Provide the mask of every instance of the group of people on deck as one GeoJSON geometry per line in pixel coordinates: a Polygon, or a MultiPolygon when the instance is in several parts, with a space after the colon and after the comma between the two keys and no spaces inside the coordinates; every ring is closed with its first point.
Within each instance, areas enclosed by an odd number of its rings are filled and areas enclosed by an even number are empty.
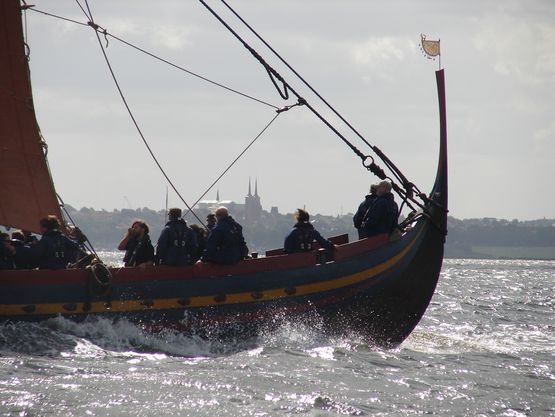
{"type": "Polygon", "coordinates": [[[20,230],[12,232],[11,237],[6,233],[0,233],[1,246],[0,250],[0,269],[64,269],[70,264],[77,262],[81,256],[87,254],[80,248],[85,239],[79,228],[73,227],[68,229],[69,238],[60,231],[60,223],[57,216],[50,215],[40,220],[40,230],[42,236],[40,240],[29,232],[20,230]]]}
{"type": "Polygon", "coordinates": [[[214,213],[208,215],[206,229],[198,225],[188,226],[185,220],[181,219],[182,213],[179,208],[173,208],[169,210],[168,221],[162,231],[158,240],[155,251],[149,236],[148,224],[137,219],[117,247],[121,250],[125,250],[124,266],[146,266],[154,264],[158,265],[177,266],[191,265],[199,261],[228,265],[236,263],[248,257],[249,253],[242,231],[242,226],[230,216],[226,207],[219,207],[214,213]]]}
{"type": "Polygon", "coordinates": [[[391,192],[392,188],[392,184],[385,180],[376,184],[372,184],[370,188],[370,194],[366,195],[364,201],[360,204],[358,209],[353,218],[354,227],[358,230],[359,239],[370,237],[377,235],[386,233],[390,235],[398,228],[398,207],[391,192]]]}
{"type": "MultiPolygon", "coordinates": [[[[242,226],[229,215],[227,208],[222,206],[207,216],[206,226],[194,225],[188,226],[182,216],[181,208],[171,208],[168,213],[168,220],[159,237],[155,250],[149,235],[149,226],[142,220],[135,220],[118,246],[118,250],[125,250],[124,265],[128,267],[135,267],[155,265],[180,266],[191,265],[197,262],[231,265],[249,257],[249,251],[242,232],[242,226]]],[[[0,269],[63,269],[76,262],[87,253],[82,250],[82,244],[86,239],[78,228],[69,228],[69,237],[60,231],[60,224],[57,216],[49,216],[40,220],[41,236],[40,240],[30,234],[19,231],[12,233],[11,239],[7,233],[0,234],[2,246],[0,246],[0,269]]],[[[360,205],[352,220],[361,239],[380,234],[391,234],[398,228],[398,208],[391,193],[392,185],[387,180],[371,186],[370,193],[360,205]]],[[[332,250],[336,247],[330,240],[323,238],[310,222],[309,212],[298,208],[295,214],[296,222],[292,230],[286,237],[284,243],[284,253],[288,254],[315,250],[315,241],[322,248],[332,250]]]]}

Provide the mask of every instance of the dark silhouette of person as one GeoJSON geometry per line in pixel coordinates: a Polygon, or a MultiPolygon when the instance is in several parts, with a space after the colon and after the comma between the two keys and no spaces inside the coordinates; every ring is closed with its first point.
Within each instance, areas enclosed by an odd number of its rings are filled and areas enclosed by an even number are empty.
{"type": "Polygon", "coordinates": [[[211,213],[207,215],[206,220],[206,228],[208,231],[209,232],[215,227],[216,223],[216,215],[212,213],[211,213]]]}
{"type": "Polygon", "coordinates": [[[14,259],[15,249],[12,247],[9,234],[5,233],[0,233],[0,270],[10,270],[16,268],[14,259]]]}
{"type": "Polygon", "coordinates": [[[389,181],[382,181],[377,184],[377,198],[368,210],[362,222],[361,229],[364,231],[365,237],[369,237],[385,233],[390,234],[398,227],[398,207],[394,200],[394,195],[391,193],[392,185],[389,181]]]}
{"type": "Polygon", "coordinates": [[[354,227],[357,229],[359,238],[360,239],[367,237],[365,230],[361,228],[363,220],[368,211],[377,198],[377,184],[372,184],[370,187],[370,194],[366,195],[364,200],[359,206],[353,218],[354,227]]]}
{"type": "Polygon", "coordinates": [[[13,257],[16,269],[33,269],[34,267],[32,247],[25,243],[25,238],[24,234],[20,231],[13,231],[11,237],[11,245],[13,249],[13,257]]]}
{"type": "Polygon", "coordinates": [[[237,263],[248,256],[248,249],[242,231],[242,226],[235,221],[229,214],[227,208],[222,206],[216,210],[215,215],[217,222],[215,226],[210,232],[207,238],[205,250],[202,257],[202,262],[208,262],[228,265],[237,263]]]}
{"type": "Polygon", "coordinates": [[[321,247],[328,249],[334,248],[334,245],[328,240],[323,238],[321,235],[313,226],[309,221],[309,216],[308,212],[302,209],[297,209],[294,216],[296,220],[296,224],[294,225],[292,230],[285,239],[284,246],[284,253],[294,253],[311,251],[314,247],[314,241],[318,242],[321,247]]]}
{"type": "Polygon", "coordinates": [[[168,217],[169,219],[161,233],[157,243],[156,254],[155,258],[158,265],[178,266],[190,265],[196,261],[197,247],[197,241],[196,236],[192,229],[188,227],[186,222],[181,218],[182,212],[180,208],[173,208],[169,210],[168,217]]]}
{"type": "Polygon", "coordinates": [[[79,244],[63,234],[60,230],[60,222],[56,215],[50,215],[40,220],[41,238],[33,247],[34,259],[36,265],[41,269],[65,269],[71,263],[75,263],[80,252],[79,244]]]}
{"type": "Polygon", "coordinates": [[[192,224],[190,227],[196,235],[197,245],[197,251],[194,258],[194,262],[198,261],[201,257],[206,247],[207,229],[203,226],[196,224],[192,224]]]}

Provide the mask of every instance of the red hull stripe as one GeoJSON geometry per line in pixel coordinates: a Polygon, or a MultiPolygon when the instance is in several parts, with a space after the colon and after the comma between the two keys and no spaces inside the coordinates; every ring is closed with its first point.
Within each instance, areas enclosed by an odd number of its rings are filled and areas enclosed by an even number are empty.
{"type": "Polygon", "coordinates": [[[64,308],[65,303],[34,304],[32,310],[25,304],[0,305],[0,316],[41,315],[73,314],[110,313],[128,313],[149,310],[159,310],[190,309],[222,305],[244,304],[281,299],[287,297],[294,297],[311,295],[339,289],[361,283],[382,273],[394,267],[411,250],[418,238],[415,238],[411,243],[395,256],[380,264],[368,269],[352,274],[325,281],[296,286],[294,295],[290,295],[287,288],[280,288],[263,291],[254,298],[252,292],[246,292],[226,294],[223,300],[216,295],[191,297],[185,307],[182,303],[182,298],[152,299],[148,303],[143,300],[114,300],[109,303],[102,301],[97,301],[86,305],[86,310],[84,303],[76,303],[71,312],[64,308]]]}

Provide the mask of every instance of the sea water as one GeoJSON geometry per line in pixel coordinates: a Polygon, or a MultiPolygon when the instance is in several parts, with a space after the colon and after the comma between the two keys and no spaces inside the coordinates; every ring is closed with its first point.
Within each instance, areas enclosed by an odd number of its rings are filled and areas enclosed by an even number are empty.
{"type": "Polygon", "coordinates": [[[398,349],[386,350],[373,346],[356,334],[340,338],[331,338],[320,333],[314,323],[292,322],[256,339],[224,344],[212,343],[171,332],[153,335],[126,321],[93,320],[78,324],[59,318],[40,324],[21,323],[0,325],[0,416],[402,416],[425,415],[450,416],[555,416],[555,262],[507,260],[445,260],[438,288],[424,317],[411,336],[398,349]]]}

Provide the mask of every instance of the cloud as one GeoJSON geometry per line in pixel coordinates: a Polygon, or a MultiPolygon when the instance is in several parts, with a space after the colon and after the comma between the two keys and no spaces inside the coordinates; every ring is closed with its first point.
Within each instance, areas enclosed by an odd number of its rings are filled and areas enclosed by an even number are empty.
{"type": "Polygon", "coordinates": [[[181,27],[153,26],[149,34],[151,44],[155,46],[160,46],[168,49],[179,50],[184,48],[192,44],[191,36],[194,32],[194,29],[190,27],[181,27]]]}
{"type": "Polygon", "coordinates": [[[539,129],[534,133],[533,140],[534,150],[536,153],[544,156],[550,158],[555,154],[555,120],[551,124],[543,128],[539,129]]]}
{"type": "Polygon", "coordinates": [[[144,38],[146,43],[155,48],[161,48],[173,50],[180,50],[192,44],[191,36],[197,31],[193,26],[183,25],[159,25],[147,24],[139,19],[117,19],[110,22],[109,32],[119,37],[133,39],[139,39],[144,38]]]}
{"type": "Polygon", "coordinates": [[[485,19],[483,23],[483,29],[473,37],[473,43],[476,49],[491,56],[493,63],[493,69],[495,73],[503,77],[509,77],[528,85],[537,85],[543,82],[555,82],[555,28],[551,25],[541,22],[520,19],[516,16],[509,16],[485,19]]]}
{"type": "Polygon", "coordinates": [[[361,43],[348,45],[352,59],[357,65],[372,69],[379,68],[383,68],[388,63],[392,61],[402,62],[405,58],[405,52],[408,41],[401,39],[389,37],[380,37],[366,40],[361,43]]]}

